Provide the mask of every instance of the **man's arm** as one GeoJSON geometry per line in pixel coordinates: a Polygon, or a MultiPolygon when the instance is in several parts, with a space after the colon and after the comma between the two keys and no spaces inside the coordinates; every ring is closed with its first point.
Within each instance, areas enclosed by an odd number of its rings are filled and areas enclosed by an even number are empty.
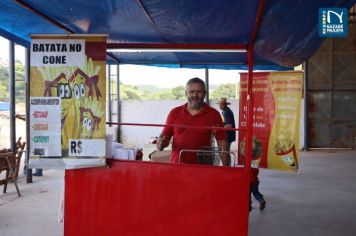
{"type": "Polygon", "coordinates": [[[232,124],[226,124],[225,123],[224,128],[232,128],[232,124]]]}
{"type": "MultiPolygon", "coordinates": [[[[157,141],[157,150],[162,151],[163,151],[164,148],[168,146],[170,141],[173,134],[173,127],[167,126],[165,126],[157,141]]],[[[170,111],[167,117],[165,124],[173,124],[173,118],[172,111],[170,111]]]]}
{"type": "Polygon", "coordinates": [[[171,136],[166,136],[161,134],[158,139],[157,144],[157,148],[160,152],[161,151],[166,147],[168,146],[171,138],[171,136]]]}
{"type": "Polygon", "coordinates": [[[232,128],[232,124],[234,123],[234,116],[231,110],[229,108],[227,111],[223,113],[224,119],[224,127],[227,128],[232,128]]]}
{"type": "MultiPolygon", "coordinates": [[[[230,156],[226,153],[222,153],[222,158],[221,156],[222,160],[223,166],[230,166],[229,160],[228,156],[230,156]]],[[[220,150],[225,151],[226,151],[226,141],[224,140],[217,140],[217,144],[220,150]]]]}

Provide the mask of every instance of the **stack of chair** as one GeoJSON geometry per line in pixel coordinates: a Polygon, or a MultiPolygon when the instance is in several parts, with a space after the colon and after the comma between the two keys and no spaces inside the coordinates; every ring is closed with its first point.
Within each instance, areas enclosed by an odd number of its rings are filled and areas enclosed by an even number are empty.
{"type": "Polygon", "coordinates": [[[16,188],[16,189],[18,196],[21,196],[17,183],[18,174],[22,156],[24,151],[25,151],[25,147],[26,143],[25,142],[21,142],[21,136],[17,141],[15,147],[15,152],[14,152],[10,149],[4,149],[0,150],[0,173],[4,171],[5,171],[5,175],[3,179],[0,179],[0,185],[4,184],[3,193],[6,193],[7,187],[8,182],[13,182],[16,188]]]}

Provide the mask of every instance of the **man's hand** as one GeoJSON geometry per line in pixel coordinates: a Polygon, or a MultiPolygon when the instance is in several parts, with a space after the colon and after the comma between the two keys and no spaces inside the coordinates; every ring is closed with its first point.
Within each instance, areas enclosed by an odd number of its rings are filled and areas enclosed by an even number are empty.
{"type": "Polygon", "coordinates": [[[228,154],[224,153],[223,153],[221,158],[222,160],[223,167],[224,166],[230,166],[230,159],[228,154]]]}
{"type": "MultiPolygon", "coordinates": [[[[223,166],[230,166],[230,161],[229,154],[225,153],[224,154],[223,152],[221,157],[223,166]]],[[[226,151],[226,141],[224,140],[217,140],[217,144],[220,150],[225,151],[226,151]]]]}
{"type": "Polygon", "coordinates": [[[171,138],[170,136],[166,136],[160,135],[157,142],[157,149],[160,151],[162,151],[164,148],[168,146],[171,138]]]}

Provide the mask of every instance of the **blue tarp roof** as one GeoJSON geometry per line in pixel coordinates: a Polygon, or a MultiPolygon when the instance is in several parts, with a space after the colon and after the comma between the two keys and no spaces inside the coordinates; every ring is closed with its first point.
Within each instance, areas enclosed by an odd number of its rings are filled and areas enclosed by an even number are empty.
{"type": "Polygon", "coordinates": [[[9,103],[1,102],[0,103],[0,111],[9,111],[10,105],[9,107],[9,103]]]}
{"type": "MultiPolygon", "coordinates": [[[[131,0],[63,0],[59,1],[37,0],[0,0],[0,35],[28,47],[30,43],[29,34],[59,34],[66,33],[109,34],[109,43],[161,43],[200,44],[204,43],[213,44],[246,44],[250,43],[260,1],[256,0],[131,0]]],[[[281,69],[299,65],[314,53],[324,39],[318,36],[318,10],[322,7],[345,7],[349,9],[356,1],[349,0],[266,0],[261,22],[257,32],[254,50],[256,69],[281,69]]],[[[242,68],[247,64],[246,53],[188,52],[159,52],[152,53],[143,52],[139,53],[112,53],[117,60],[108,57],[108,63],[151,64],[169,65],[183,67],[199,67],[210,66],[216,68],[242,68]]]]}

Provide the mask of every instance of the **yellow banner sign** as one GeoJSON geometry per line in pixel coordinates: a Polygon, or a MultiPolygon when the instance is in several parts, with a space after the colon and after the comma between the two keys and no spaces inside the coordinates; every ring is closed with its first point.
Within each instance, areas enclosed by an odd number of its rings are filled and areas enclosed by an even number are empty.
{"type": "MultiPolygon", "coordinates": [[[[253,85],[252,89],[254,97],[253,116],[253,136],[252,159],[252,167],[256,168],[260,167],[265,168],[298,172],[299,166],[299,150],[300,128],[300,121],[301,103],[303,72],[255,72],[253,75],[253,85]]],[[[241,89],[239,119],[239,124],[240,128],[246,128],[247,116],[247,105],[246,101],[247,89],[247,73],[241,73],[241,89]]],[[[244,153],[246,132],[239,132],[239,157],[243,159],[244,153]]]]}
{"type": "Polygon", "coordinates": [[[63,167],[68,168],[105,165],[106,146],[105,142],[106,134],[106,99],[106,35],[33,35],[31,43],[30,95],[30,167],[63,167]]]}

